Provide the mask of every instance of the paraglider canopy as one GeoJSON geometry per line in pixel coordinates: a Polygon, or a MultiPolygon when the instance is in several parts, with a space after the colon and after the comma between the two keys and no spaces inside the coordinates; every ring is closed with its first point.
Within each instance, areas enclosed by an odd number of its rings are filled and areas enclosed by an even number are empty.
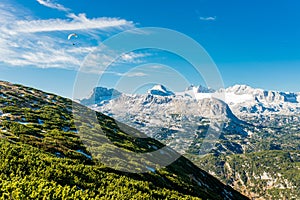
{"type": "Polygon", "coordinates": [[[68,35],[68,39],[69,41],[72,37],[76,37],[77,38],[78,37],[76,33],[72,33],[68,35]]]}

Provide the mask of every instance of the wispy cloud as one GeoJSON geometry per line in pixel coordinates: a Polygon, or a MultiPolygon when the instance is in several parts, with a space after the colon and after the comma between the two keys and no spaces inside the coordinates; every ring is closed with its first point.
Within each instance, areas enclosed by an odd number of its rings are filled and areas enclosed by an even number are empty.
{"type": "Polygon", "coordinates": [[[124,29],[133,28],[134,26],[133,22],[122,19],[114,18],[107,18],[105,17],[88,19],[84,13],[77,15],[73,14],[69,14],[67,19],[58,19],[36,20],[17,20],[13,23],[6,24],[6,28],[2,28],[2,30],[11,35],[22,33],[32,33],[43,32],[64,31],[85,30],[98,29],[102,29],[102,30],[111,28],[116,29],[124,29]]]}
{"type": "MultiPolygon", "coordinates": [[[[124,30],[128,30],[135,27],[134,23],[124,19],[100,17],[102,18],[89,18],[84,14],[74,15],[76,14],[68,14],[65,18],[35,19],[34,16],[15,5],[10,5],[6,3],[0,2],[0,20],[1,24],[0,29],[0,64],[7,64],[13,66],[32,66],[44,68],[49,67],[69,68],[78,69],[81,62],[88,53],[96,48],[98,36],[103,34],[108,35],[124,30]],[[81,38],[88,38],[88,40],[83,42],[79,45],[73,46],[66,38],[70,31],[76,31],[79,36],[78,41],[81,38]],[[94,43],[90,41],[95,40],[94,43]]],[[[124,57],[123,61],[130,62],[141,58],[136,55],[132,54],[124,57]]],[[[54,5],[58,8],[64,8],[53,2],[54,1],[39,0],[39,3],[44,3],[48,5],[54,5]]]]}
{"type": "Polygon", "coordinates": [[[147,76],[147,74],[142,72],[131,72],[124,74],[125,76],[130,77],[142,77],[147,76]]]}
{"type": "Polygon", "coordinates": [[[142,53],[132,52],[128,52],[130,53],[122,54],[118,60],[119,63],[132,63],[137,64],[142,63],[144,62],[143,58],[144,58],[151,55],[150,53],[142,53]]]}
{"type": "Polygon", "coordinates": [[[218,18],[215,16],[210,16],[208,17],[200,17],[200,20],[205,21],[214,21],[218,18]]]}
{"type": "Polygon", "coordinates": [[[55,9],[62,11],[66,11],[66,12],[70,10],[70,9],[65,7],[62,5],[50,0],[37,0],[38,3],[44,6],[55,9]]]}
{"type": "Polygon", "coordinates": [[[104,72],[102,73],[112,74],[117,76],[126,77],[144,77],[149,75],[143,72],[129,72],[123,73],[112,71],[106,71],[108,72],[104,72]]]}
{"type": "Polygon", "coordinates": [[[98,71],[97,75],[98,74],[111,74],[116,76],[125,77],[143,77],[148,76],[148,74],[143,72],[131,72],[131,71],[123,73],[115,71],[107,70],[109,71],[98,71]]]}
{"type": "Polygon", "coordinates": [[[150,65],[149,68],[152,69],[162,69],[164,67],[160,65],[150,65]]]}
{"type": "MultiPolygon", "coordinates": [[[[89,73],[101,74],[104,73],[109,73],[119,76],[130,76],[131,72],[127,75],[122,73],[117,72],[116,68],[122,67],[123,68],[129,64],[140,64],[145,63],[147,59],[145,59],[153,54],[146,52],[133,52],[123,53],[121,54],[117,49],[113,50],[108,47],[101,45],[101,47],[98,47],[93,53],[88,55],[85,60],[80,70],[89,73]],[[114,71],[115,72],[111,73],[111,71],[107,71],[109,67],[114,67],[114,71]]],[[[134,74],[134,76],[144,76],[144,74],[138,73],[139,74],[134,74]]]]}

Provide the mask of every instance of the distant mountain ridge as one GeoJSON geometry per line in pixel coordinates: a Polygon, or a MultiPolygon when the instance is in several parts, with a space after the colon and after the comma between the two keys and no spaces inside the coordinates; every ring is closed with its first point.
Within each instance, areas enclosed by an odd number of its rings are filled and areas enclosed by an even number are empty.
{"type": "MultiPolygon", "coordinates": [[[[206,88],[202,86],[190,86],[183,92],[174,92],[167,90],[165,86],[157,85],[148,90],[147,94],[155,96],[169,96],[169,99],[175,99],[180,97],[183,101],[200,100],[208,98],[217,98],[221,95],[220,100],[225,102],[236,116],[243,119],[252,118],[257,118],[263,116],[277,115],[296,116],[300,114],[300,93],[283,92],[275,91],[268,91],[261,89],[256,89],[246,85],[236,85],[223,89],[215,90],[206,88]]],[[[109,91],[105,97],[97,92],[99,88],[93,92],[90,98],[84,99],[80,103],[87,105],[99,104],[104,100],[110,100],[122,96],[139,98],[144,95],[137,95],[125,94],[113,89],[106,90],[109,91]]],[[[104,89],[100,87],[101,91],[104,89]]]]}
{"type": "MultiPolygon", "coordinates": [[[[300,195],[298,190],[300,177],[296,173],[300,166],[299,126],[300,118],[299,93],[279,92],[253,88],[246,85],[236,85],[228,88],[216,90],[206,89],[201,86],[191,86],[182,92],[173,92],[169,95],[148,92],[144,94],[121,94],[119,97],[88,105],[93,109],[105,113],[144,132],[149,136],[158,139],[167,145],[188,156],[196,164],[205,170],[249,197],[253,199],[297,199],[300,195]],[[204,140],[209,136],[209,141],[215,141],[212,145],[204,158],[200,158],[204,140]]],[[[155,86],[154,88],[164,88],[161,86],[155,86]]],[[[165,86],[163,91],[169,91],[165,86]]]]}
{"type": "MultiPolygon", "coordinates": [[[[198,93],[199,88],[203,91],[213,91],[194,86],[183,92],[179,93],[170,92],[164,86],[156,85],[144,94],[122,94],[118,97],[106,101],[102,101],[97,104],[89,105],[93,109],[102,112],[136,128],[148,134],[148,136],[165,141],[165,143],[181,153],[183,153],[194,140],[195,135],[200,134],[197,130],[207,129],[207,125],[211,123],[215,124],[212,130],[217,132],[223,126],[230,131],[232,129],[242,136],[247,134],[243,127],[236,128],[235,124],[244,126],[246,123],[237,118],[225,102],[216,98],[198,98],[197,95],[202,94],[207,95],[212,93],[198,93]],[[184,142],[180,141],[184,137],[184,142]]],[[[240,146],[224,147],[220,146],[217,151],[220,153],[224,151],[235,151],[240,152],[240,146]]]]}

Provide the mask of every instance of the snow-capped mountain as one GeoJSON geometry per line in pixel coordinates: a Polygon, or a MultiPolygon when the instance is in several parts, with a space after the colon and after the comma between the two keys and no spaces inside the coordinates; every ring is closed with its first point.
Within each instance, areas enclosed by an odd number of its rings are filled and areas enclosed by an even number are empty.
{"type": "MultiPolygon", "coordinates": [[[[300,120],[299,115],[300,111],[299,94],[270,91],[265,91],[262,89],[257,89],[244,85],[237,85],[224,89],[220,89],[216,91],[199,86],[191,86],[182,92],[173,92],[161,85],[156,85],[144,94],[124,94],[112,89],[94,89],[94,92],[89,99],[85,99],[81,103],[88,102],[90,107],[95,110],[102,112],[115,118],[144,132],[149,136],[162,140],[167,144],[179,151],[192,143],[195,138],[205,136],[201,131],[208,125],[217,132],[222,129],[223,139],[236,138],[241,140],[251,136],[258,129],[250,124],[268,126],[270,125],[279,127],[289,122],[296,122],[300,120]],[[218,122],[217,126],[211,126],[211,122],[218,122]]],[[[217,145],[221,152],[224,151],[242,152],[246,147],[241,144],[233,146],[231,141],[230,147],[222,146],[224,144],[217,145]]]]}
{"type": "MultiPolygon", "coordinates": [[[[215,131],[220,131],[225,123],[229,124],[228,122],[238,123],[242,122],[231,112],[231,110],[225,102],[217,98],[196,98],[200,91],[212,92],[214,91],[193,86],[181,93],[175,93],[169,90],[165,87],[161,85],[155,85],[154,87],[148,90],[146,94],[136,95],[128,94],[121,94],[117,97],[113,96],[97,102],[89,107],[93,109],[114,117],[120,121],[136,128],[150,136],[161,140],[173,148],[180,152],[182,152],[188,148],[198,134],[206,135],[202,131],[207,131],[207,125],[208,126],[215,131]]],[[[238,130],[233,128],[242,135],[246,135],[243,129],[238,130]]],[[[90,95],[95,99],[100,99],[95,94],[90,95]]]]}
{"type": "MultiPolygon", "coordinates": [[[[293,93],[263,90],[244,85],[237,85],[216,91],[200,86],[191,86],[182,92],[173,92],[161,85],[156,85],[144,94],[122,94],[117,91],[118,96],[106,95],[106,99],[102,100],[94,94],[90,95],[101,101],[90,101],[91,108],[112,116],[116,119],[136,128],[150,136],[161,141],[178,152],[190,157],[200,166],[205,166],[207,171],[242,191],[251,192],[258,186],[262,187],[266,186],[270,189],[275,188],[280,185],[280,192],[296,186],[291,186],[292,178],[282,179],[286,166],[292,166],[296,159],[286,152],[299,150],[300,93],[293,93]],[[287,163],[282,164],[283,154],[287,156],[287,163]],[[208,154],[204,160],[199,159],[198,155],[208,154]],[[275,172],[282,169],[277,178],[275,172]],[[254,161],[260,164],[253,165],[254,161]],[[248,182],[247,179],[256,182],[248,182]],[[205,141],[212,141],[210,144],[205,141]],[[266,176],[267,172],[271,175],[266,176]]],[[[299,182],[298,178],[294,184],[299,182]]]]}
{"type": "MultiPolygon", "coordinates": [[[[269,121],[280,116],[290,117],[292,120],[300,114],[300,94],[296,93],[273,91],[267,91],[262,89],[258,89],[245,85],[237,85],[224,89],[220,89],[216,91],[200,86],[190,86],[183,92],[174,92],[167,90],[163,85],[156,85],[144,95],[138,95],[122,94],[116,90],[103,88],[102,87],[96,88],[94,90],[90,97],[80,102],[86,105],[91,105],[96,104],[99,106],[105,100],[115,100],[108,105],[115,104],[118,102],[124,105],[129,104],[136,109],[143,111],[151,104],[151,108],[154,109],[154,104],[161,105],[164,101],[168,107],[173,106],[175,102],[180,102],[186,106],[190,107],[194,107],[191,112],[197,111],[197,115],[200,115],[204,117],[212,117],[213,113],[215,113],[227,115],[228,106],[234,115],[242,119],[256,118],[262,121],[265,119],[269,121]],[[227,105],[221,103],[220,101],[225,102],[227,105]],[[137,106],[137,101],[141,104],[137,106]],[[213,111],[209,109],[213,107],[213,111]]],[[[108,109],[106,103],[102,109],[108,109]]],[[[159,110],[164,110],[164,108],[156,108],[159,110]]]]}
{"type": "MultiPolygon", "coordinates": [[[[300,116],[299,118],[300,110],[300,94],[298,93],[285,92],[273,91],[268,91],[261,89],[257,89],[244,85],[235,85],[224,90],[225,94],[225,101],[229,106],[234,114],[241,119],[246,121],[250,121],[255,124],[264,125],[274,125],[280,127],[287,123],[295,122],[300,121],[300,116]]],[[[216,92],[223,91],[220,90],[216,92]]]]}
{"type": "Polygon", "coordinates": [[[237,85],[225,89],[225,100],[236,115],[241,116],[246,115],[250,116],[257,115],[268,115],[272,114],[283,115],[295,115],[300,113],[300,106],[299,102],[300,98],[299,94],[295,93],[290,93],[274,91],[266,91],[262,89],[255,89],[245,85],[237,85]]]}
{"type": "Polygon", "coordinates": [[[205,87],[201,85],[197,86],[192,85],[188,87],[187,87],[185,91],[193,90],[195,93],[214,93],[215,91],[214,89],[208,88],[205,87]]]}
{"type": "MultiPolygon", "coordinates": [[[[126,94],[122,94],[115,90],[114,90],[118,95],[117,97],[112,95],[112,97],[106,96],[105,101],[95,101],[95,103],[92,107],[101,111],[105,113],[109,113],[113,115],[120,115],[120,113],[130,113],[133,115],[137,115],[141,114],[143,115],[148,114],[156,117],[164,115],[168,113],[184,115],[190,115],[199,116],[207,118],[221,118],[219,119],[228,118],[235,118],[235,117],[226,103],[219,99],[211,97],[204,93],[200,93],[208,98],[198,98],[199,94],[199,87],[190,87],[190,89],[182,93],[175,93],[167,89],[162,85],[155,85],[154,87],[148,90],[146,94],[138,95],[126,94]]],[[[96,96],[95,100],[96,99],[101,99],[101,96],[97,98],[97,93],[96,95],[92,95],[92,97],[96,96]]],[[[211,91],[206,89],[205,91],[211,91]]]]}
{"type": "Polygon", "coordinates": [[[81,103],[85,105],[91,105],[96,103],[98,104],[104,101],[109,100],[116,98],[122,94],[118,91],[114,89],[109,89],[102,87],[97,87],[93,89],[93,90],[88,97],[81,100],[81,103]]]}
{"type": "MultiPolygon", "coordinates": [[[[256,121],[267,121],[284,116],[294,121],[300,113],[300,93],[283,92],[275,91],[267,91],[262,89],[258,89],[245,85],[235,85],[225,89],[220,89],[217,91],[204,91],[206,90],[199,91],[197,87],[194,86],[189,88],[183,93],[198,100],[213,97],[218,98],[218,97],[228,104],[229,107],[236,116],[242,119],[246,120],[256,118],[256,121]]],[[[183,94],[181,93],[175,93],[178,94],[183,94]]]]}
{"type": "Polygon", "coordinates": [[[148,90],[148,94],[162,96],[170,96],[175,95],[174,93],[166,89],[167,88],[162,85],[155,85],[152,89],[148,90]]]}

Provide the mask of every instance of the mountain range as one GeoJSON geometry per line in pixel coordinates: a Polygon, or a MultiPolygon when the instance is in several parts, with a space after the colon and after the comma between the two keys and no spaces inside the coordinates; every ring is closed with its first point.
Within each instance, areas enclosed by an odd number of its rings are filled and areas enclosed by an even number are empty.
{"type": "MultiPolygon", "coordinates": [[[[198,167],[186,158],[160,142],[103,114],[92,110],[69,99],[21,85],[0,81],[0,189],[0,199],[7,199],[221,199],[248,199],[229,186],[222,183],[208,173],[198,167]],[[156,159],[167,158],[176,154],[176,160],[172,163],[163,167],[154,168],[156,159]],[[148,154],[158,149],[161,156],[147,160],[143,157],[134,157],[130,155],[145,153],[148,154]],[[136,169],[136,174],[127,169],[136,169]],[[90,116],[95,116],[95,121],[91,120],[90,116]]],[[[113,90],[101,89],[105,92],[113,92],[113,90]]]]}
{"type": "Polygon", "coordinates": [[[207,99],[208,98],[212,98],[219,99],[226,103],[236,116],[242,118],[250,118],[255,117],[280,115],[291,116],[297,116],[300,112],[300,93],[283,92],[275,91],[267,91],[262,89],[258,89],[245,85],[236,85],[223,89],[215,90],[206,88],[202,86],[190,86],[183,92],[174,92],[167,90],[165,86],[161,85],[155,85],[154,87],[148,90],[147,94],[143,95],[139,95],[123,94],[116,90],[99,87],[95,88],[91,96],[81,101],[84,105],[90,105],[102,103],[106,100],[111,100],[120,96],[133,99],[142,98],[146,95],[169,97],[169,99],[176,99],[180,98],[186,101],[207,99]]]}
{"type": "Polygon", "coordinates": [[[246,85],[237,85],[223,89],[215,90],[199,86],[191,86],[182,92],[173,92],[161,85],[156,85],[144,94],[125,94],[115,90],[98,87],[94,89],[94,93],[90,98],[85,99],[81,102],[93,109],[102,112],[144,132],[149,136],[158,140],[190,158],[197,165],[216,177],[224,183],[230,185],[252,199],[291,199],[300,197],[300,193],[295,188],[300,187],[299,183],[300,177],[290,175],[296,172],[300,166],[299,160],[300,152],[299,137],[300,129],[299,125],[300,113],[300,93],[281,92],[256,89],[246,85]],[[99,91],[105,91],[105,100],[98,101],[103,95],[99,92],[95,96],[95,91],[99,91]],[[270,160],[269,154],[276,160],[270,160]]]}

